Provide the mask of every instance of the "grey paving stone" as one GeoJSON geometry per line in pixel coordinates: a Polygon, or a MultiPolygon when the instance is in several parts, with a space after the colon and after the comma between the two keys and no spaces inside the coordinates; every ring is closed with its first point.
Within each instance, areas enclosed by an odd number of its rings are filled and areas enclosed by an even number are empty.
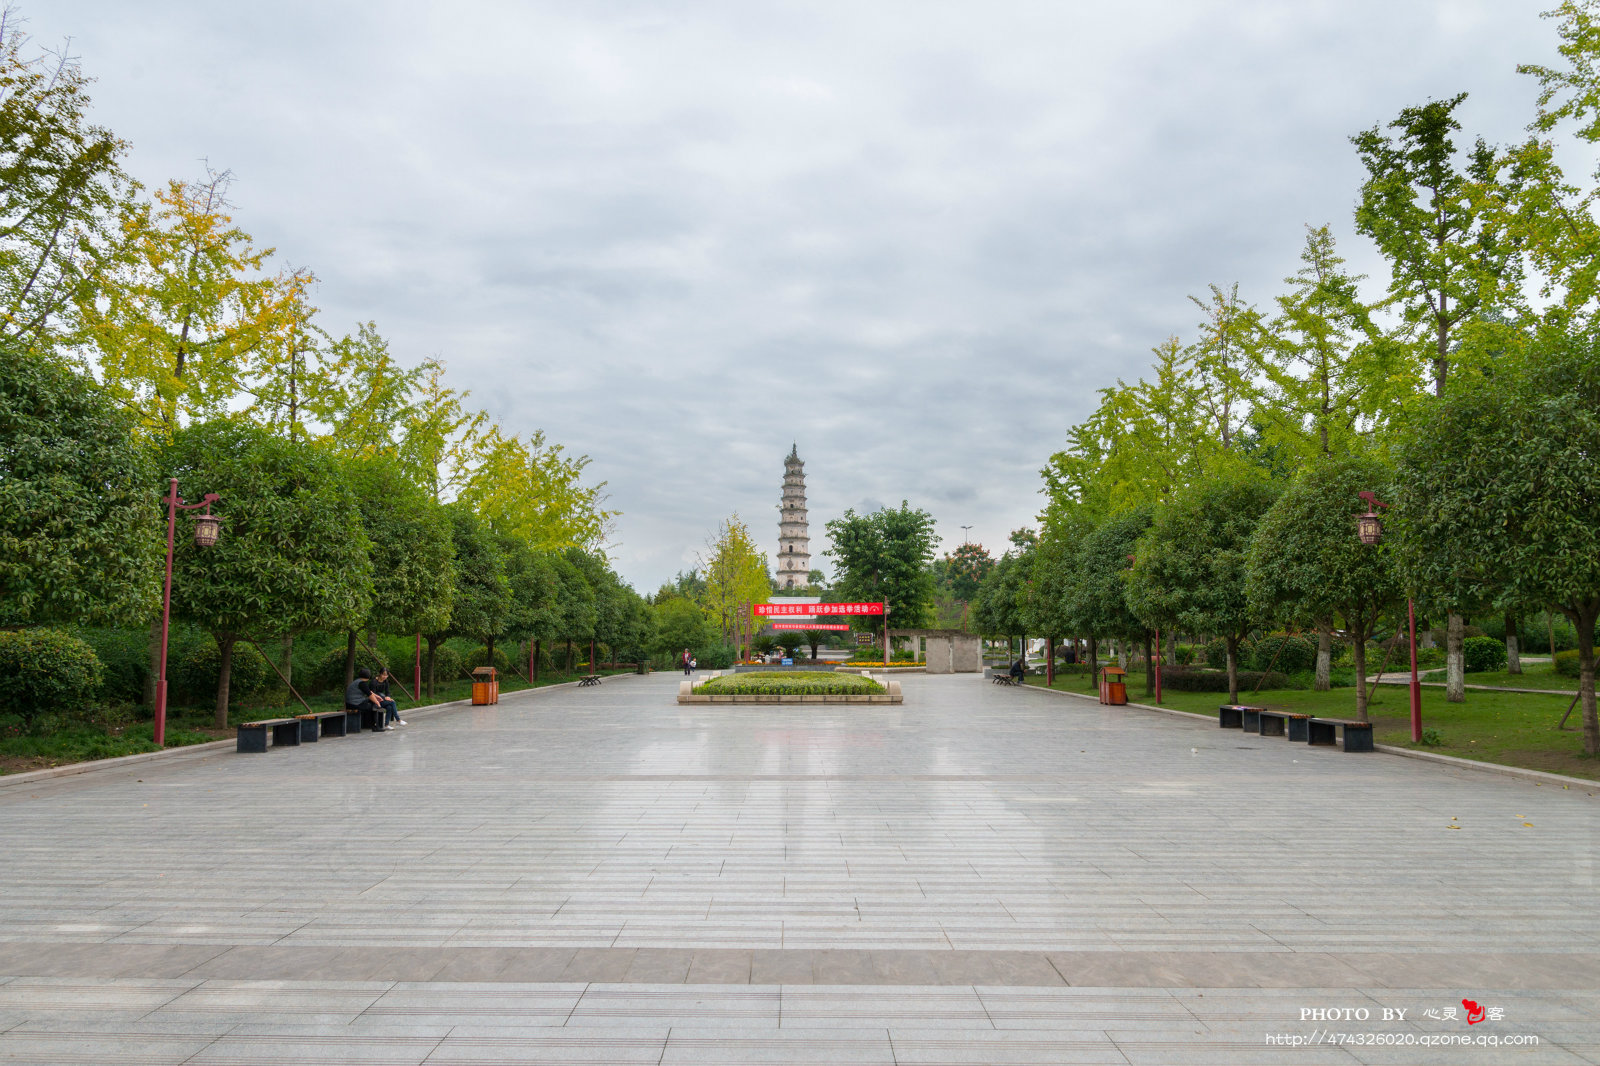
{"type": "MultiPolygon", "coordinates": [[[[610,681],[600,691],[552,690],[419,718],[408,730],[297,749],[269,759],[223,756],[0,790],[0,1061],[28,1029],[71,1055],[94,1055],[98,1038],[133,1037],[160,1062],[162,1038],[225,1036],[195,1061],[241,1061],[291,1037],[291,1062],[359,1056],[412,1062],[422,1042],[439,1037],[429,1062],[687,1060],[703,1040],[783,1060],[811,1034],[870,1062],[893,1037],[903,1061],[1035,1061],[1050,1046],[1069,1061],[1273,1061],[1256,1029],[1291,1026],[1302,997],[1409,1006],[1489,995],[1548,1035],[1549,1061],[1594,1050],[1582,1024],[1600,1013],[1600,918],[1590,900],[1600,811],[1592,794],[1384,756],[1359,757],[1225,735],[1207,722],[989,686],[972,677],[907,677],[907,704],[891,708],[676,707],[673,675],[610,681]],[[338,812],[336,817],[276,823],[258,816],[272,806],[338,812]]],[[[1354,1061],[1345,1049],[1313,1049],[1295,1061],[1354,1061]]]]}

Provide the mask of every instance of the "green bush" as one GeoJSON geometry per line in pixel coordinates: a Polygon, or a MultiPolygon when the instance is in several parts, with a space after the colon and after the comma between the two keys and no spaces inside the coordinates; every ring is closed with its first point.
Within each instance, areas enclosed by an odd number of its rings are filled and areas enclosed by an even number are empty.
{"type": "Polygon", "coordinates": [[[1580,666],[1579,653],[1576,648],[1557,652],[1554,657],[1554,669],[1559,675],[1569,677],[1580,677],[1580,666]]]}
{"type": "Polygon", "coordinates": [[[1315,640],[1306,637],[1282,634],[1274,634],[1254,643],[1251,651],[1250,664],[1257,671],[1274,670],[1285,674],[1314,669],[1316,661],[1317,645],[1315,640]]]}
{"type": "Polygon", "coordinates": [[[1175,651],[1176,663],[1181,666],[1189,666],[1194,663],[1197,653],[1197,646],[1190,644],[1177,644],[1175,651]]]}
{"type": "MultiPolygon", "coordinates": [[[[437,685],[445,685],[456,681],[463,680],[462,669],[463,664],[461,655],[452,647],[447,644],[440,644],[434,654],[434,671],[433,676],[437,685]]],[[[425,685],[429,676],[427,651],[425,646],[423,671],[425,685]]]]}
{"type": "Polygon", "coordinates": [[[91,628],[77,630],[75,635],[89,644],[102,664],[104,672],[98,694],[100,699],[125,703],[138,703],[144,699],[144,687],[150,671],[150,629],[125,629],[91,628]]]}
{"type": "Polygon", "coordinates": [[[695,687],[695,694],[716,695],[881,695],[887,691],[881,684],[863,675],[818,672],[751,672],[714,678],[695,687]]]}
{"type": "Polygon", "coordinates": [[[1463,646],[1463,655],[1466,671],[1471,672],[1488,672],[1503,669],[1508,663],[1508,654],[1504,642],[1488,636],[1473,636],[1465,639],[1463,646]]]}
{"type": "MultiPolygon", "coordinates": [[[[1168,667],[1162,671],[1163,687],[1177,691],[1228,693],[1229,689],[1226,671],[1195,670],[1178,667],[1168,667]]],[[[1291,686],[1291,679],[1283,673],[1274,671],[1265,675],[1265,681],[1261,672],[1240,670],[1238,674],[1238,682],[1242,698],[1247,691],[1257,689],[1283,689],[1291,686]]]]}
{"type": "MultiPolygon", "coordinates": [[[[176,660],[169,649],[170,686],[181,703],[208,704],[215,702],[220,670],[220,653],[213,638],[190,645],[176,660]]],[[[259,651],[252,645],[240,641],[235,643],[232,654],[229,691],[231,703],[238,698],[257,694],[282,683],[259,651]]]]}
{"type": "Polygon", "coordinates": [[[1222,638],[1213,638],[1203,645],[1202,654],[1204,665],[1216,669],[1226,669],[1226,641],[1222,638]]]}
{"type": "Polygon", "coordinates": [[[915,653],[909,649],[902,649],[892,652],[890,659],[891,662],[911,662],[915,661],[915,653]]]}
{"type": "Polygon", "coordinates": [[[463,668],[469,672],[474,668],[485,665],[492,665],[497,671],[499,676],[504,677],[510,676],[510,661],[503,647],[496,646],[492,663],[486,663],[486,649],[482,647],[477,648],[463,658],[462,663],[463,668]]]}
{"type": "Polygon", "coordinates": [[[693,653],[699,669],[726,669],[734,663],[735,649],[729,645],[710,645],[698,649],[693,653]]]}
{"type": "Polygon", "coordinates": [[[6,680],[0,687],[0,713],[14,715],[29,725],[41,716],[75,710],[96,699],[103,679],[103,666],[89,643],[59,630],[39,628],[16,631],[0,631],[0,676],[6,680]]]}

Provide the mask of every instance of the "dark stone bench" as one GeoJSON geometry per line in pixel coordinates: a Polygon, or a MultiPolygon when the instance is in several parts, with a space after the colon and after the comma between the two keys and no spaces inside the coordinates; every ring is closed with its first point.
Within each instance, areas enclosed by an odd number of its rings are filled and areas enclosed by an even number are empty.
{"type": "Polygon", "coordinates": [[[361,729],[367,729],[373,731],[383,731],[385,727],[384,718],[386,717],[385,712],[381,707],[375,708],[369,705],[359,708],[346,708],[347,715],[356,715],[357,727],[357,733],[361,729]]]}
{"type": "Polygon", "coordinates": [[[1343,750],[1347,752],[1370,752],[1375,750],[1371,723],[1348,720],[1313,717],[1308,720],[1308,731],[1307,742],[1311,745],[1334,745],[1338,743],[1342,732],[1343,750]]]}
{"type": "Polygon", "coordinates": [[[1258,731],[1257,716],[1266,708],[1241,705],[1222,705],[1219,709],[1219,728],[1240,728],[1250,732],[1258,731]],[[1246,714],[1251,715],[1247,725],[1246,714]]]}
{"type": "Polygon", "coordinates": [[[319,741],[321,733],[319,720],[316,714],[295,715],[296,721],[300,723],[300,743],[315,743],[319,741]]]}
{"type": "Polygon", "coordinates": [[[320,737],[343,737],[348,735],[348,723],[349,717],[346,711],[321,712],[300,716],[302,720],[310,718],[318,722],[320,737]]]}
{"type": "Polygon", "coordinates": [[[237,728],[237,751],[243,753],[262,753],[268,750],[268,736],[270,731],[272,747],[297,746],[301,743],[302,723],[298,718],[280,718],[241,723],[237,728]]]}
{"type": "Polygon", "coordinates": [[[601,684],[601,676],[596,674],[582,676],[579,681],[579,687],[595,686],[601,684]]]}
{"type": "Polygon", "coordinates": [[[1258,714],[1259,736],[1284,736],[1291,741],[1307,741],[1309,715],[1289,712],[1261,710],[1258,714]]]}

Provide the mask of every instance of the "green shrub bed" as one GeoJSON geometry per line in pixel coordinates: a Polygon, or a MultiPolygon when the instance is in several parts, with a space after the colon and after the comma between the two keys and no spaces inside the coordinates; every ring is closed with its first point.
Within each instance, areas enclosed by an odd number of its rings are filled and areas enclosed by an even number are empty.
{"type": "Polygon", "coordinates": [[[879,683],[861,675],[805,672],[728,675],[712,679],[694,688],[694,694],[701,695],[884,695],[887,690],[879,683]]]}

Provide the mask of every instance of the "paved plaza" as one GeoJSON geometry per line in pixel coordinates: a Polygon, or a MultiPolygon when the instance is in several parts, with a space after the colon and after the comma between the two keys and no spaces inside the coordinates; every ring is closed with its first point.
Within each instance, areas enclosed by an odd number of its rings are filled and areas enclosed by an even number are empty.
{"type": "Polygon", "coordinates": [[[1355,755],[1219,730],[1213,722],[992,685],[975,676],[907,677],[902,707],[677,706],[671,673],[507,696],[499,706],[418,713],[407,728],[255,755],[188,756],[46,781],[0,782],[0,1062],[91,1063],[1421,1063],[1600,1063],[1600,793],[1376,754],[1355,755]],[[1468,1025],[1466,999],[1486,1012],[1468,1025]]]}

